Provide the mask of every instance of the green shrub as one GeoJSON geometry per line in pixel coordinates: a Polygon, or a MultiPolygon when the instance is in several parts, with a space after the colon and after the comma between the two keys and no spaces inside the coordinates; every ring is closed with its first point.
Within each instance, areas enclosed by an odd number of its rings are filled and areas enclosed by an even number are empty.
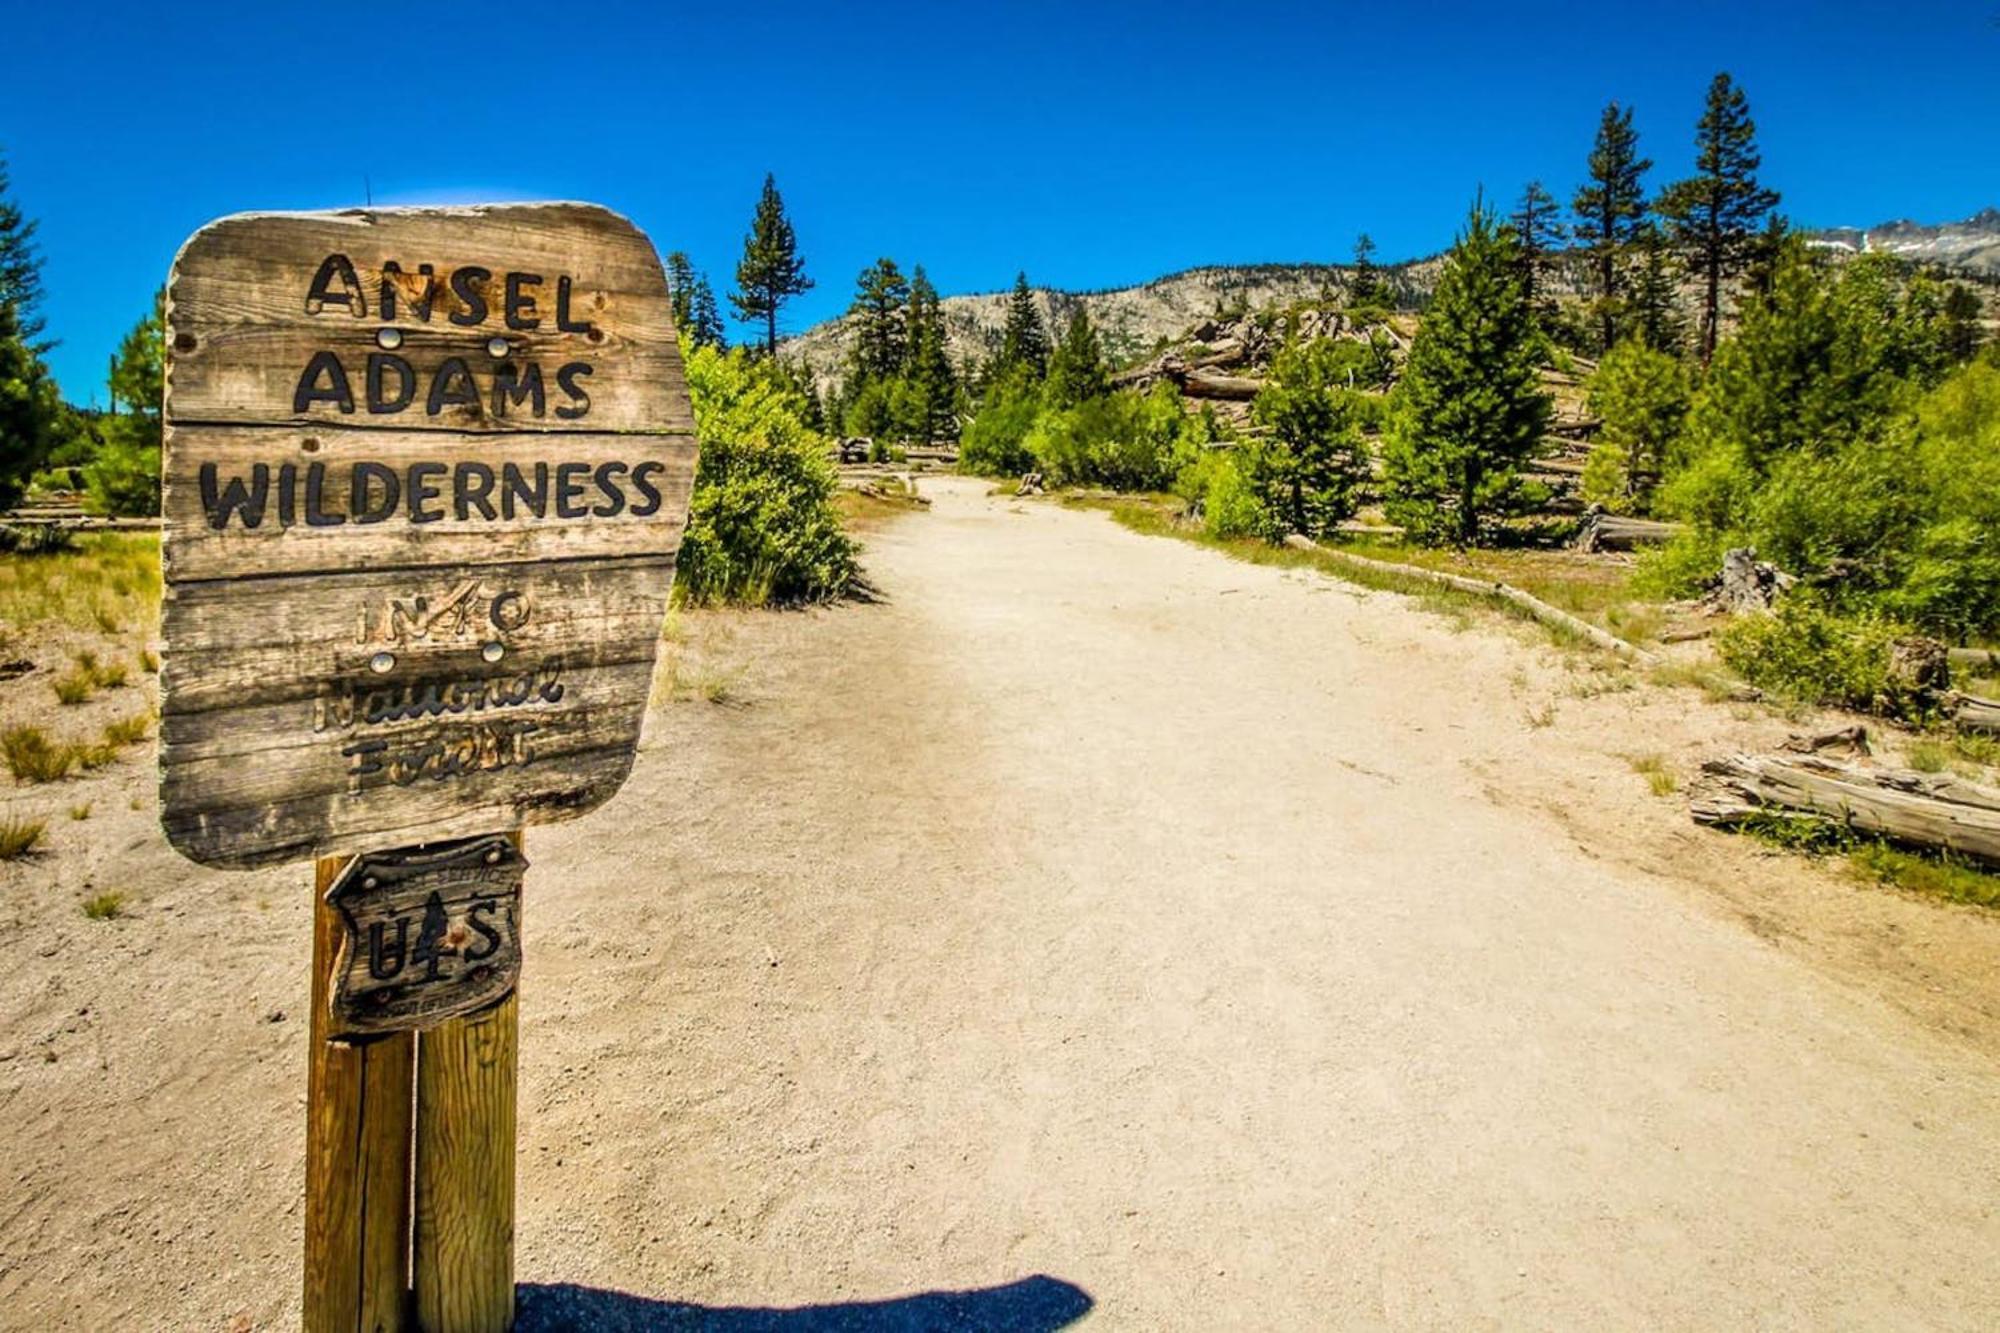
{"type": "Polygon", "coordinates": [[[856,576],[853,544],[842,530],[833,502],[838,477],[826,454],[826,439],[805,425],[806,401],[778,367],[741,349],[728,352],[704,346],[686,352],[687,378],[694,403],[701,451],[677,576],[677,594],[690,604],[824,601],[844,595],[856,576]]]}
{"type": "Polygon", "coordinates": [[[1363,351],[1356,343],[1324,340],[1290,344],[1279,352],[1252,406],[1253,418],[1270,429],[1270,437],[1245,460],[1244,477],[1262,507],[1288,529],[1316,537],[1326,537],[1355,512],[1370,472],[1369,453],[1362,434],[1361,406],[1365,396],[1348,387],[1363,351]]]}
{"type": "Polygon", "coordinates": [[[1068,408],[1042,410],[1023,440],[1036,468],[1054,485],[1095,485],[1123,491],[1160,491],[1168,489],[1198,443],[1200,421],[1186,416],[1178,393],[1170,384],[1160,384],[1144,396],[1125,390],[1086,400],[1068,408]]]}
{"type": "Polygon", "coordinates": [[[158,417],[144,412],[103,417],[99,428],[103,439],[93,460],[83,469],[89,509],[96,513],[129,517],[156,516],[160,511],[161,485],[161,427],[158,417]]]}
{"type": "Polygon", "coordinates": [[[1744,616],[1726,627],[1715,639],[1723,661],[1756,686],[1783,700],[1807,704],[1846,707],[1917,720],[1921,712],[1921,701],[1901,697],[1889,679],[1888,668],[1892,644],[1912,631],[1907,625],[1869,613],[1845,616],[1832,612],[1813,596],[1796,594],[1782,602],[1773,613],[1744,616]]]}
{"type": "Polygon", "coordinates": [[[1194,510],[1199,510],[1204,535],[1219,539],[1257,537],[1276,542],[1284,535],[1277,517],[1264,508],[1244,474],[1245,455],[1258,446],[1250,445],[1232,449],[1202,449],[1177,475],[1173,489],[1194,510]]]}
{"type": "Polygon", "coordinates": [[[1643,512],[1681,430],[1690,400],[1686,374],[1679,360],[1636,341],[1627,341],[1610,350],[1589,383],[1588,403],[1602,422],[1601,442],[1589,457],[1580,487],[1584,498],[1616,512],[1643,512]]]}
{"type": "Polygon", "coordinates": [[[1041,395],[1038,383],[1023,369],[1003,375],[987,387],[977,412],[962,434],[959,466],[964,471],[987,476],[1018,476],[1034,469],[1034,458],[1024,442],[1041,409],[1041,395]]]}

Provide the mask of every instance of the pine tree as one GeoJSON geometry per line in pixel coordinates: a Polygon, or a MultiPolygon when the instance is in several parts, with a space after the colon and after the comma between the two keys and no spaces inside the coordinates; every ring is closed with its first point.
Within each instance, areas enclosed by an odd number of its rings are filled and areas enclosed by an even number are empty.
{"type": "Polygon", "coordinates": [[[1629,335],[1653,351],[1674,355],[1680,354],[1684,334],[1684,320],[1681,313],[1678,290],[1678,266],[1669,245],[1657,226],[1649,222],[1640,231],[1636,243],[1639,261],[1630,299],[1629,335]]]}
{"type": "Polygon", "coordinates": [[[1552,407],[1537,375],[1544,345],[1522,286],[1518,245],[1509,229],[1500,226],[1481,200],[1474,203],[1466,227],[1447,257],[1433,297],[1406,364],[1385,449],[1386,487],[1390,515],[1421,541],[1468,544],[1476,540],[1487,517],[1515,511],[1526,500],[1520,471],[1539,449],[1552,407]]]}
{"type": "Polygon", "coordinates": [[[1746,97],[1726,71],[1714,76],[1696,132],[1696,176],[1669,186],[1659,201],[1658,210],[1666,217],[1675,240],[1685,248],[1704,284],[1699,348],[1704,366],[1712,358],[1717,342],[1724,282],[1742,270],[1758,233],[1780,200],[1778,194],[1761,186],[1755,175],[1761,163],[1746,97]]]}
{"type": "Polygon", "coordinates": [[[763,322],[765,355],[775,355],[777,346],[777,323],[779,311],[786,301],[813,288],[814,282],[805,275],[804,262],[798,254],[796,236],[772,176],[767,175],[736,272],[738,290],[728,297],[739,318],[747,323],[763,322]]]}
{"type": "Polygon", "coordinates": [[[1272,528],[1314,537],[1332,536],[1340,522],[1352,516],[1371,471],[1360,420],[1361,395],[1346,386],[1356,355],[1356,344],[1330,339],[1289,342],[1277,355],[1252,405],[1252,417],[1271,432],[1269,439],[1247,450],[1246,479],[1264,512],[1277,520],[1272,528]]]}
{"type": "Polygon", "coordinates": [[[1018,274],[1010,300],[1000,351],[994,364],[987,369],[988,379],[997,378],[1002,371],[1024,369],[1037,380],[1046,373],[1048,358],[1048,337],[1024,272],[1018,274]]]}
{"type": "Polygon", "coordinates": [[[1069,326],[1050,359],[1048,381],[1048,403],[1057,408],[1070,407],[1105,395],[1110,391],[1109,372],[1098,337],[1084,307],[1079,305],[1072,316],[1069,326]]]}
{"type": "Polygon", "coordinates": [[[676,328],[681,334],[691,337],[693,324],[693,303],[696,278],[692,264],[686,252],[675,250],[667,256],[665,266],[671,313],[676,328]]]}
{"type": "Polygon", "coordinates": [[[1541,313],[1553,310],[1553,303],[1548,301],[1541,272],[1550,254],[1559,247],[1566,233],[1560,218],[1558,204],[1539,180],[1532,180],[1525,187],[1510,221],[1521,253],[1524,291],[1529,302],[1541,313]]]}
{"type": "Polygon", "coordinates": [[[1604,109],[1588,164],[1590,182],[1578,189],[1571,205],[1576,216],[1574,234],[1591,253],[1597,272],[1601,339],[1606,350],[1616,341],[1620,262],[1647,211],[1642,179],[1653,163],[1638,156],[1638,136],[1632,125],[1632,111],[1613,102],[1604,109]]]}
{"type": "Polygon", "coordinates": [[[949,357],[942,309],[935,289],[920,264],[914,269],[910,284],[909,321],[909,351],[904,374],[914,406],[909,424],[911,436],[928,443],[957,437],[959,384],[949,357]]]}
{"type": "Polygon", "coordinates": [[[1944,297],[1941,314],[1943,322],[1942,344],[1945,354],[1954,364],[1969,361],[1977,354],[1982,336],[1980,321],[1982,309],[1978,296],[1964,284],[1955,282],[1950,285],[1944,297]]]}
{"type": "Polygon", "coordinates": [[[32,474],[44,465],[55,443],[62,408],[55,384],[35,349],[23,335],[14,303],[0,300],[0,510],[10,509],[18,502],[32,474]]]}
{"type": "Polygon", "coordinates": [[[725,350],[727,346],[726,334],[713,289],[706,274],[702,273],[696,278],[692,296],[690,336],[695,346],[725,350]]]}
{"type": "Polygon", "coordinates": [[[1374,261],[1376,246],[1367,232],[1358,235],[1353,248],[1352,273],[1348,287],[1347,305],[1351,309],[1372,310],[1383,302],[1385,289],[1374,261]]]}
{"type": "Polygon", "coordinates": [[[84,473],[92,509],[118,516],[145,516],[159,513],[165,340],[164,287],[156,294],[151,310],[126,334],[112,363],[108,387],[112,401],[126,410],[105,415],[98,423],[102,441],[84,473]]]}
{"type": "Polygon", "coordinates": [[[34,240],[38,223],[26,217],[11,197],[10,177],[4,152],[0,152],[0,303],[13,305],[18,338],[40,357],[56,346],[55,342],[39,340],[46,326],[40,310],[43,294],[40,251],[34,240]]]}
{"type": "Polygon", "coordinates": [[[909,348],[910,284],[893,259],[884,257],[862,270],[857,277],[855,294],[848,312],[848,324],[852,330],[851,377],[855,385],[892,379],[901,373],[909,348]]]}

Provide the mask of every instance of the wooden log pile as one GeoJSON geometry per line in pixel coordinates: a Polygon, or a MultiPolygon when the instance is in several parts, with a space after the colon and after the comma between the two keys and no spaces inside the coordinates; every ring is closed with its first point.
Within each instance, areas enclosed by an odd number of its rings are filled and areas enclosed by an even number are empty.
{"type": "Polygon", "coordinates": [[[1573,544],[1576,550],[1584,552],[1626,552],[1645,546],[1663,545],[1683,530],[1681,524],[1613,514],[1593,505],[1585,514],[1573,544]]]}
{"type": "Polygon", "coordinates": [[[1952,853],[1986,866],[2000,868],[2000,791],[1948,776],[1832,759],[1808,743],[1797,751],[1770,755],[1737,754],[1708,762],[1690,792],[1690,815],[1696,823],[1716,827],[1737,827],[1776,815],[1872,834],[1906,846],[1952,853]]]}

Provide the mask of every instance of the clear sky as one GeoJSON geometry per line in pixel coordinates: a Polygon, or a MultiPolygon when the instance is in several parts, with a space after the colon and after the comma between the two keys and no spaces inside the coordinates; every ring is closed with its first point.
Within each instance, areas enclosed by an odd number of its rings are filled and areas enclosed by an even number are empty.
{"type": "Polygon", "coordinates": [[[923,265],[946,294],[1004,287],[1021,267],[1037,282],[1072,288],[1116,286],[1205,263],[1345,259],[1362,229],[1394,260],[1445,246],[1478,186],[1504,204],[1533,176],[1568,200],[1605,101],[1633,104],[1656,186],[1688,170],[1691,130],[1711,74],[1726,67],[1747,89],[1762,135],[1767,174],[1794,220],[1813,225],[1956,220],[2000,201],[2000,2],[1571,4],[1087,3],[845,6],[837,3],[285,4],[62,0],[10,6],[0,122],[17,201],[41,221],[54,367],[73,402],[102,401],[105,361],[165,275],[178,243],[210,217],[250,209],[535,198],[592,199],[632,216],[662,250],[685,248],[725,294],[762,174],[775,171],[818,287],[786,313],[794,331],[845,308],[857,270],[880,254],[923,265]]]}

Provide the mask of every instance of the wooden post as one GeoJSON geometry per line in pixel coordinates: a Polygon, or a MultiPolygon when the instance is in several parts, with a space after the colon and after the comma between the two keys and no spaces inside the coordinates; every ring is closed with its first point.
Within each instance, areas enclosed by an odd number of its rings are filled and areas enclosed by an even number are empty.
{"type": "Polygon", "coordinates": [[[480,1013],[446,1021],[419,1033],[415,1140],[414,1285],[418,1324],[425,1333],[507,1333],[514,1320],[514,1250],[518,1000],[514,993],[480,1013]]]}
{"type": "Polygon", "coordinates": [[[349,860],[345,857],[319,858],[316,869],[307,1105],[306,1198],[303,1322],[306,1333],[395,1333],[406,1328],[411,1111],[414,1044],[410,1033],[401,1033],[354,1042],[329,1039],[333,974],[343,934],[339,911],[328,904],[325,895],[349,860]]]}

